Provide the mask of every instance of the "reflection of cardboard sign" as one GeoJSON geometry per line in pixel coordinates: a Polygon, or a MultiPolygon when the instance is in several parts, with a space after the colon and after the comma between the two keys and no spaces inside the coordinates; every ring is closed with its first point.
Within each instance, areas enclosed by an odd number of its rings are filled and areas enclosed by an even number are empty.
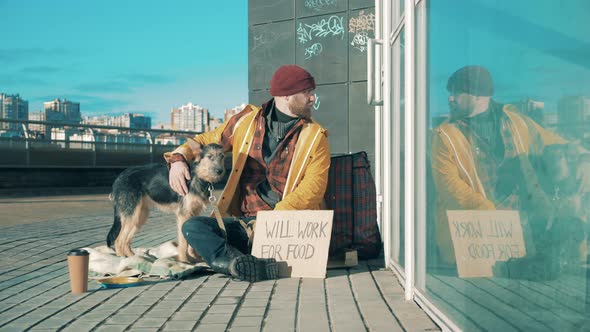
{"type": "Polygon", "coordinates": [[[301,211],[285,210],[283,211],[259,211],[256,219],[255,233],[252,250],[252,255],[261,258],[275,258],[279,263],[279,277],[312,277],[321,278],[325,277],[332,226],[333,210],[309,210],[301,211]]]}
{"type": "Polygon", "coordinates": [[[457,265],[459,277],[493,277],[492,267],[496,261],[505,261],[513,257],[523,257],[526,253],[518,211],[498,210],[449,210],[447,213],[450,231],[453,243],[457,265]]]}

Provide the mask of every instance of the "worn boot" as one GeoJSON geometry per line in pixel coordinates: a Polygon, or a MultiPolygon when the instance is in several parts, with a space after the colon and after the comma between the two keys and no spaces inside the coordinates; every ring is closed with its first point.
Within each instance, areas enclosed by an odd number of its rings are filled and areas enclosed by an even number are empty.
{"type": "Polygon", "coordinates": [[[255,257],[251,255],[244,254],[235,248],[228,245],[226,248],[226,255],[224,256],[218,257],[211,262],[211,267],[215,272],[229,275],[240,280],[251,282],[274,279],[278,278],[278,266],[276,260],[273,258],[264,259],[255,257]]]}

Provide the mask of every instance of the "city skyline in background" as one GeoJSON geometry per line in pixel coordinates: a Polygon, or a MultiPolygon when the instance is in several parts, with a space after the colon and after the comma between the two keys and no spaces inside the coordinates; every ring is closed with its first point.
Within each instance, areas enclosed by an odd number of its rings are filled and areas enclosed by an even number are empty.
{"type": "Polygon", "coordinates": [[[60,98],[80,103],[80,111],[84,116],[119,115],[126,113],[140,113],[151,117],[153,127],[170,123],[171,111],[191,102],[209,110],[213,117],[223,118],[224,111],[248,101],[247,16],[247,2],[237,2],[232,4],[179,1],[174,2],[174,6],[163,6],[161,2],[132,0],[122,3],[109,0],[98,3],[81,3],[65,0],[49,1],[0,1],[0,9],[5,13],[22,13],[18,15],[6,15],[0,23],[5,32],[4,45],[0,50],[0,91],[7,94],[19,94],[21,98],[28,101],[30,113],[43,110],[43,103],[60,98]]]}

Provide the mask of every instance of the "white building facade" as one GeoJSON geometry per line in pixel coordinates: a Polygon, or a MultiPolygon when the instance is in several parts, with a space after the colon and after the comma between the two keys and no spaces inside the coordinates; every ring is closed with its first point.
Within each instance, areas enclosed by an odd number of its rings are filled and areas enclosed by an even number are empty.
{"type": "Polygon", "coordinates": [[[208,131],[209,115],[209,110],[200,106],[189,102],[189,103],[173,109],[171,111],[171,124],[173,129],[176,130],[200,132],[204,132],[208,131]]]}

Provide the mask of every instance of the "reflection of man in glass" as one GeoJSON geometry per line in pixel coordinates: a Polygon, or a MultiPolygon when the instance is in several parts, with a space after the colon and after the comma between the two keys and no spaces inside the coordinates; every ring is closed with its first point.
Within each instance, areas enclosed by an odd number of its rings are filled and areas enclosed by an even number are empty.
{"type": "MultiPolygon", "coordinates": [[[[533,154],[540,154],[545,146],[566,143],[564,139],[543,128],[526,116],[518,112],[515,106],[501,104],[492,99],[494,88],[490,73],[484,68],[479,66],[467,66],[456,71],[448,80],[450,118],[434,130],[432,141],[432,170],[437,193],[436,236],[441,258],[448,263],[455,263],[455,257],[446,214],[446,210],[477,210],[512,209],[510,200],[503,197],[498,197],[494,189],[498,179],[498,170],[503,163],[518,156],[533,154]]],[[[532,184],[530,193],[542,207],[551,198],[544,194],[538,185],[532,184]]],[[[535,178],[532,168],[528,168],[531,178],[535,178]]],[[[524,176],[527,176],[525,167],[524,176]]]]}

